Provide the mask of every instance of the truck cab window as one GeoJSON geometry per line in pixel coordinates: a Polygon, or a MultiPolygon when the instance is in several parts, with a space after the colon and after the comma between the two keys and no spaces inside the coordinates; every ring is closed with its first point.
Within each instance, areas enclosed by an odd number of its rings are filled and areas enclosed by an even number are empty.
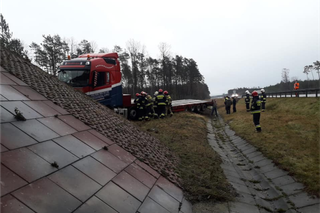
{"type": "Polygon", "coordinates": [[[97,72],[97,84],[96,86],[98,87],[106,85],[106,73],[104,72],[97,72]]]}

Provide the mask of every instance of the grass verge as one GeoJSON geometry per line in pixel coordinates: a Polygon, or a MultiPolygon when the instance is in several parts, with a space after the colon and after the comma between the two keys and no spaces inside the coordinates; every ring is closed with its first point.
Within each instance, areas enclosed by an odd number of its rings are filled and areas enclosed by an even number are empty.
{"type": "Polygon", "coordinates": [[[194,203],[200,201],[211,200],[222,201],[233,200],[232,188],[227,181],[220,166],[221,162],[219,155],[215,153],[208,143],[207,136],[206,117],[198,114],[186,112],[180,112],[169,118],[148,121],[138,122],[135,123],[145,131],[149,131],[153,136],[157,138],[168,147],[174,154],[180,158],[177,172],[180,176],[184,190],[189,200],[194,203]]]}
{"type": "Polygon", "coordinates": [[[306,191],[319,197],[320,193],[320,179],[319,172],[320,168],[319,159],[319,153],[320,98],[268,98],[266,105],[266,112],[261,113],[260,123],[262,128],[262,133],[254,133],[255,128],[253,122],[252,114],[246,112],[244,100],[241,98],[237,105],[237,112],[226,115],[222,98],[217,100],[219,113],[235,132],[238,135],[259,149],[266,156],[274,161],[278,166],[287,171],[299,181],[306,185],[306,191]]]}

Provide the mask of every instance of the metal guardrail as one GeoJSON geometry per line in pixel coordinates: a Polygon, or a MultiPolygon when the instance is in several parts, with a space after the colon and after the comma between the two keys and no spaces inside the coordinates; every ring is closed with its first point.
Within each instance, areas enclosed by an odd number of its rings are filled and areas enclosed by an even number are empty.
{"type": "MultiPolygon", "coordinates": [[[[288,91],[274,92],[268,92],[267,91],[266,96],[270,98],[270,97],[274,98],[285,97],[319,97],[320,90],[319,88],[317,89],[301,89],[288,91]]],[[[242,98],[246,96],[244,95],[242,95],[242,98]]]]}

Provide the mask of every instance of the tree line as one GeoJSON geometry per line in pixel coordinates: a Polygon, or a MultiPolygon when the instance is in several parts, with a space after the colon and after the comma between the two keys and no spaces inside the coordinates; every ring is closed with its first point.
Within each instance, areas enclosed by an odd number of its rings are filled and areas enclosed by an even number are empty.
{"type": "Polygon", "coordinates": [[[33,41],[29,46],[31,53],[25,49],[22,42],[18,39],[13,39],[8,25],[1,13],[1,46],[19,54],[30,61],[36,64],[46,72],[57,77],[59,65],[70,55],[72,59],[82,54],[93,53],[103,53],[114,52],[118,53],[121,67],[123,88],[124,93],[134,94],[143,90],[148,93],[152,94],[159,89],[167,90],[174,99],[188,98],[207,99],[210,93],[207,85],[205,84],[203,75],[199,71],[197,63],[194,59],[184,57],[179,55],[173,56],[170,53],[170,46],[165,43],[159,43],[160,58],[153,58],[146,53],[146,47],[133,39],[128,41],[125,48],[116,45],[110,50],[107,48],[98,49],[97,45],[94,41],[90,42],[85,39],[78,43],[72,38],[68,39],[64,39],[59,35],[43,35],[43,41],[39,44],[33,41]],[[33,56],[29,56],[32,52],[33,56]]]}
{"type": "MultiPolygon", "coordinates": [[[[300,85],[300,89],[311,89],[320,88],[320,72],[319,74],[320,66],[320,61],[315,61],[317,62],[313,62],[313,65],[307,65],[305,66],[303,71],[307,76],[307,80],[303,81],[294,76],[290,78],[290,70],[287,68],[283,68],[281,74],[281,78],[282,76],[280,83],[277,83],[277,84],[264,87],[267,93],[270,92],[275,92],[290,91],[294,90],[294,85],[295,81],[298,81],[300,85]],[[319,79],[315,80],[313,72],[314,70],[318,75],[319,79]],[[313,79],[309,79],[308,75],[311,73],[313,79]]],[[[241,95],[245,94],[245,91],[248,90],[251,92],[254,90],[260,90],[260,87],[253,87],[249,88],[245,87],[240,88],[232,89],[228,90],[229,95],[233,94],[233,90],[236,90],[239,95],[241,95]]]]}
{"type": "Polygon", "coordinates": [[[309,80],[309,76],[308,76],[311,72],[311,74],[313,78],[313,80],[315,80],[313,72],[314,70],[318,75],[318,80],[320,80],[320,61],[317,61],[313,62],[313,65],[308,65],[304,66],[303,74],[304,72],[307,76],[307,80],[309,80]]]}
{"type": "Polygon", "coordinates": [[[21,56],[29,61],[30,61],[29,57],[28,56],[28,51],[24,48],[24,44],[23,43],[20,39],[14,38],[13,39],[13,34],[14,33],[10,32],[9,26],[4,18],[2,14],[0,14],[0,25],[1,29],[0,42],[0,46],[1,48],[5,48],[21,56]]]}

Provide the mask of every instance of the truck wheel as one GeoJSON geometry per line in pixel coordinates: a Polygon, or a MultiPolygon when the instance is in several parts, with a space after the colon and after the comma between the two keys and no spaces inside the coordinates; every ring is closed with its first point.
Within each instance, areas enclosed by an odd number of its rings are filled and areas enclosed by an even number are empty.
{"type": "Polygon", "coordinates": [[[201,111],[201,105],[197,105],[196,107],[196,111],[199,112],[201,111]]]}
{"type": "Polygon", "coordinates": [[[137,120],[137,109],[135,108],[130,108],[129,113],[129,119],[132,120],[137,120]]]}
{"type": "Polygon", "coordinates": [[[195,106],[191,106],[191,112],[195,112],[196,108],[195,106]]]}
{"type": "Polygon", "coordinates": [[[202,111],[204,111],[207,107],[207,105],[206,104],[202,104],[202,111]]]}

